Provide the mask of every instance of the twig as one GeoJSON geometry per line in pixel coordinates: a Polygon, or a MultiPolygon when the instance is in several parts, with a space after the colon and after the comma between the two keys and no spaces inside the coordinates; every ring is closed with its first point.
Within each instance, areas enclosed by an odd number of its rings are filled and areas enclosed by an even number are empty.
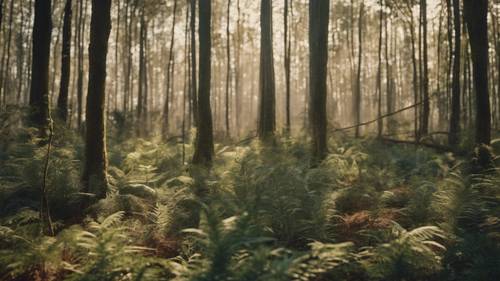
{"type": "Polygon", "coordinates": [[[42,225],[42,232],[44,228],[46,222],[48,229],[49,233],[52,237],[54,235],[54,231],[51,219],[49,206],[47,194],[47,182],[49,166],[51,150],[54,133],[53,132],[53,121],[49,114],[49,132],[47,150],[44,167],[44,171],[42,184],[41,189],[41,196],[40,217],[42,225]]]}

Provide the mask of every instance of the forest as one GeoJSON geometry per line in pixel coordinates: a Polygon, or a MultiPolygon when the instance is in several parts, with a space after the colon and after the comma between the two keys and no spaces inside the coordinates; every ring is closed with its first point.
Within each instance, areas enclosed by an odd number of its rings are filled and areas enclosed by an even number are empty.
{"type": "Polygon", "coordinates": [[[162,280],[185,281],[500,281],[500,143],[500,2],[496,0],[0,0],[0,281],[135,281],[162,280]]]}

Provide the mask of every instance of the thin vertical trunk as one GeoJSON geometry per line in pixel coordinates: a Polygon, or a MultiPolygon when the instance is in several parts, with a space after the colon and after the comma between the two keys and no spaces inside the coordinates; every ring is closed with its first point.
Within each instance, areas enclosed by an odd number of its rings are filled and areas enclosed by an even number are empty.
{"type": "MultiPolygon", "coordinates": [[[[360,6],[359,10],[358,27],[358,63],[357,74],[355,95],[354,104],[355,124],[361,124],[361,105],[362,89],[361,82],[363,50],[363,30],[364,8],[364,0],[362,0],[360,6]]],[[[360,137],[360,128],[358,125],[355,129],[355,136],[356,138],[360,137]]]]}
{"type": "MultiPolygon", "coordinates": [[[[378,57],[378,63],[376,83],[376,89],[378,102],[377,105],[377,113],[378,119],[377,126],[377,132],[379,139],[382,135],[383,131],[383,119],[381,118],[382,114],[382,53],[383,31],[383,25],[384,19],[383,14],[383,0],[380,1],[379,24],[379,34],[378,57]]],[[[387,33],[386,36],[387,38],[387,33]]],[[[387,45],[387,40],[386,43],[387,45]]],[[[387,86],[388,88],[388,83],[387,86]]]]}
{"type": "Polygon", "coordinates": [[[143,2],[141,6],[140,17],[140,24],[139,47],[139,69],[138,94],[137,117],[137,136],[144,136],[145,130],[144,131],[145,126],[144,117],[146,105],[145,96],[145,67],[145,34],[146,30],[145,11],[145,6],[143,2]]]}
{"type": "MultiPolygon", "coordinates": [[[[417,61],[416,56],[415,37],[414,22],[413,17],[412,15],[411,20],[409,25],[410,31],[410,42],[412,51],[412,55],[413,79],[414,102],[414,104],[418,104],[419,100],[418,78],[417,61]]],[[[414,112],[414,129],[416,143],[420,141],[420,137],[418,125],[419,107],[415,107],[414,112]]]]}
{"type": "Polygon", "coordinates": [[[164,106],[163,111],[163,117],[164,121],[162,129],[162,133],[164,138],[168,136],[170,124],[170,109],[171,95],[173,92],[173,87],[174,77],[173,72],[174,74],[173,67],[173,56],[175,37],[176,14],[177,8],[177,0],[174,0],[173,13],[172,17],[171,38],[167,65],[166,76],[166,93],[164,106]]]}
{"type": "Polygon", "coordinates": [[[309,26],[310,70],[309,74],[310,80],[310,118],[312,133],[312,156],[314,165],[318,162],[326,158],[328,152],[327,143],[327,110],[326,106],[327,98],[327,79],[328,49],[329,6],[331,1],[327,0],[310,0],[309,5],[309,26]]]}
{"type": "Polygon", "coordinates": [[[190,6],[191,14],[190,21],[191,43],[191,85],[192,83],[191,92],[191,99],[193,115],[194,125],[196,127],[198,123],[198,95],[197,72],[196,49],[196,0],[190,0],[190,6]]]}
{"type": "Polygon", "coordinates": [[[211,63],[211,0],[199,0],[199,82],[198,127],[194,154],[192,162],[196,165],[202,165],[211,166],[214,150],[212,116],[210,101],[211,63]]]}
{"type": "Polygon", "coordinates": [[[455,37],[454,46],[454,53],[452,85],[452,101],[450,121],[449,144],[454,147],[458,146],[459,141],[460,127],[460,113],[461,109],[460,98],[461,91],[460,90],[460,78],[461,56],[461,24],[460,5],[459,0],[453,0],[453,8],[454,30],[455,37]]]}
{"type": "Polygon", "coordinates": [[[24,6],[24,2],[25,1],[21,0],[20,5],[20,12],[21,14],[20,25],[16,40],[17,40],[17,78],[18,84],[17,89],[16,104],[20,106],[23,91],[24,73],[25,53],[24,46],[24,29],[25,19],[24,6]]]}
{"type": "Polygon", "coordinates": [[[491,118],[488,81],[488,66],[489,62],[488,45],[488,27],[487,22],[488,0],[464,0],[464,12],[469,34],[472,55],[474,88],[476,93],[476,117],[475,136],[476,144],[490,144],[491,138],[491,118]]]}
{"type": "Polygon", "coordinates": [[[226,137],[230,137],[230,102],[231,68],[231,61],[230,38],[230,16],[231,0],[227,0],[227,12],[226,19],[227,19],[226,26],[226,55],[227,63],[226,68],[225,103],[225,117],[226,133],[226,137]]]}
{"type": "Polygon", "coordinates": [[[106,63],[108,48],[108,44],[111,28],[111,0],[92,0],[92,9],[89,54],[89,75],[86,114],[87,127],[85,141],[85,161],[83,177],[84,188],[84,192],[95,194],[94,200],[104,198],[106,195],[108,182],[107,177],[106,133],[105,120],[105,103],[106,63]]]}
{"type": "Polygon", "coordinates": [[[2,83],[3,87],[0,88],[0,92],[0,96],[2,96],[2,92],[1,91],[3,91],[3,104],[6,105],[7,103],[7,93],[11,93],[10,84],[10,60],[11,56],[10,52],[11,48],[12,30],[13,17],[14,5],[14,0],[11,0],[11,1],[9,9],[9,22],[7,36],[7,40],[6,44],[7,48],[6,53],[6,62],[4,66],[3,67],[4,69],[2,77],[2,83]]]}
{"type": "Polygon", "coordinates": [[[259,85],[260,99],[260,114],[258,130],[258,134],[261,140],[266,139],[274,135],[276,123],[275,110],[275,84],[274,61],[273,54],[272,25],[272,0],[261,0],[261,13],[260,24],[261,28],[260,65],[259,85]]]}
{"type": "MultiPolygon", "coordinates": [[[[119,73],[119,43],[121,15],[121,1],[117,0],[117,24],[116,28],[115,49],[115,55],[114,84],[115,88],[113,100],[114,103],[113,110],[118,110],[118,102],[119,84],[120,84],[118,75],[119,73]]],[[[112,100],[108,100],[108,104],[110,104],[112,100]]]]}
{"type": "Polygon", "coordinates": [[[429,93],[428,63],[428,42],[427,13],[427,0],[421,0],[421,19],[423,42],[422,41],[423,55],[423,61],[422,82],[422,88],[423,110],[421,128],[421,135],[427,135],[429,131],[430,106],[429,93]]]}
{"type": "Polygon", "coordinates": [[[49,84],[49,78],[48,76],[49,68],[50,46],[52,26],[51,13],[51,0],[35,0],[35,17],[33,29],[32,68],[31,78],[30,101],[31,112],[30,117],[31,125],[40,129],[41,136],[46,136],[46,131],[49,126],[49,84]]]}
{"type": "Polygon", "coordinates": [[[240,133],[241,124],[240,123],[240,119],[242,114],[241,111],[241,103],[243,91],[241,89],[240,77],[241,73],[240,69],[241,67],[241,51],[242,39],[241,16],[241,11],[240,0],[237,0],[237,22],[235,42],[235,71],[234,75],[235,83],[235,112],[234,117],[235,115],[236,133],[236,137],[239,137],[240,133]]]}
{"type": "Polygon", "coordinates": [[[80,0],[79,7],[78,32],[78,67],[77,90],[77,127],[80,132],[82,128],[83,104],[83,67],[84,37],[84,14],[86,11],[86,6],[83,5],[84,0],[80,0]]]}
{"type": "Polygon", "coordinates": [[[291,37],[289,33],[289,23],[288,25],[289,17],[289,8],[291,9],[293,7],[289,7],[289,1],[290,1],[290,6],[292,2],[289,0],[284,0],[284,9],[284,50],[285,72],[285,87],[286,103],[285,108],[286,106],[286,111],[285,130],[286,134],[290,134],[291,130],[290,102],[290,98],[291,94],[290,94],[291,64],[291,37]]]}
{"type": "Polygon", "coordinates": [[[72,0],[66,0],[64,12],[63,27],[63,37],[61,58],[62,58],[61,64],[61,68],[60,89],[57,104],[59,118],[66,123],[68,114],[68,97],[70,77],[71,65],[71,34],[72,28],[71,24],[72,20],[72,0]]]}

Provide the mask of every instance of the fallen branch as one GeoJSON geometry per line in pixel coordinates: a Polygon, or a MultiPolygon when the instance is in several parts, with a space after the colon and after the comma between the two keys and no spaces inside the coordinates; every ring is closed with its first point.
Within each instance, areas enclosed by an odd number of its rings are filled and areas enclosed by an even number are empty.
{"type": "Polygon", "coordinates": [[[446,152],[453,152],[453,150],[451,147],[434,143],[420,142],[405,140],[400,140],[388,138],[381,138],[382,141],[391,143],[396,144],[405,144],[410,145],[423,146],[431,148],[439,151],[446,152]]]}

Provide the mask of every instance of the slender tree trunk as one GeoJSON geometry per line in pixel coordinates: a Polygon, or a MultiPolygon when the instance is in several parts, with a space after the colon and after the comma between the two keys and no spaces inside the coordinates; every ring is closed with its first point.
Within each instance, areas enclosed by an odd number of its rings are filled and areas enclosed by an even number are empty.
{"type": "Polygon", "coordinates": [[[163,110],[163,115],[164,123],[162,128],[162,132],[164,139],[168,136],[170,125],[170,107],[171,97],[173,86],[171,85],[174,81],[173,68],[173,56],[175,37],[176,14],[177,10],[177,0],[174,0],[174,4],[173,11],[172,20],[171,37],[169,53],[167,65],[166,80],[166,95],[165,102],[163,110]]]}
{"type": "Polygon", "coordinates": [[[105,103],[106,65],[108,49],[108,44],[111,28],[111,0],[92,0],[92,9],[89,54],[89,76],[87,100],[86,114],[87,126],[85,141],[85,161],[83,177],[84,188],[84,192],[95,194],[95,199],[105,198],[107,190],[107,166],[105,112],[105,103]]]}
{"type": "MultiPolygon", "coordinates": [[[[0,90],[1,91],[3,91],[3,104],[6,105],[7,103],[7,93],[11,93],[10,84],[10,60],[11,56],[10,52],[11,48],[12,30],[13,17],[14,5],[14,0],[11,0],[10,6],[9,9],[9,22],[7,36],[7,40],[6,44],[7,48],[6,53],[6,62],[4,66],[3,67],[4,69],[2,77],[2,83],[3,87],[0,90]]],[[[2,96],[2,93],[0,92],[0,96],[2,96]]]]}
{"type": "Polygon", "coordinates": [[[428,63],[428,42],[427,13],[427,0],[421,0],[421,21],[423,36],[422,49],[423,47],[423,57],[422,88],[423,110],[421,128],[421,135],[427,135],[429,131],[430,106],[429,93],[428,63]]]}
{"type": "Polygon", "coordinates": [[[488,82],[488,66],[489,62],[488,45],[488,27],[487,22],[488,0],[464,0],[464,12],[469,34],[472,55],[474,88],[476,93],[476,117],[475,136],[476,144],[490,144],[491,138],[491,118],[488,82]]]}
{"type": "Polygon", "coordinates": [[[24,47],[24,29],[25,19],[24,6],[24,2],[25,1],[21,0],[20,5],[20,11],[21,15],[19,31],[16,37],[17,42],[17,78],[18,84],[17,89],[16,104],[19,105],[21,104],[22,95],[23,91],[24,75],[25,52],[24,47]]]}
{"type": "MultiPolygon", "coordinates": [[[[414,100],[414,104],[418,104],[419,100],[418,77],[417,62],[416,56],[415,37],[414,23],[413,16],[412,16],[409,27],[410,29],[410,35],[411,43],[410,41],[412,52],[412,56],[413,78],[413,82],[414,100]]],[[[416,143],[420,141],[419,127],[418,129],[419,112],[418,107],[415,107],[414,114],[414,129],[416,143]]]]}
{"type": "Polygon", "coordinates": [[[50,46],[52,26],[51,13],[51,0],[35,0],[35,17],[33,31],[33,45],[31,82],[30,99],[30,105],[31,109],[30,120],[32,125],[40,129],[41,136],[45,137],[49,126],[49,96],[48,89],[49,78],[48,76],[49,68],[50,46]]]}
{"type": "MultiPolygon", "coordinates": [[[[116,28],[115,49],[115,61],[114,86],[115,90],[113,99],[114,105],[113,109],[114,111],[118,110],[118,105],[119,83],[120,85],[119,76],[119,53],[120,49],[119,45],[120,33],[121,11],[121,1],[117,0],[117,24],[116,28]]],[[[109,105],[111,102],[111,100],[108,100],[109,105]]]]}
{"type": "Polygon", "coordinates": [[[145,5],[146,4],[142,3],[140,14],[140,24],[139,47],[139,80],[137,114],[137,124],[136,122],[138,136],[144,136],[145,130],[144,131],[145,126],[144,117],[146,107],[145,94],[145,66],[146,66],[145,59],[145,34],[146,30],[145,11],[145,5]]]}
{"type": "Polygon", "coordinates": [[[309,35],[310,61],[310,108],[309,112],[312,132],[312,151],[313,163],[321,161],[326,157],[328,152],[327,143],[327,126],[328,124],[326,104],[327,100],[327,79],[328,48],[329,6],[331,1],[327,0],[310,0],[309,5],[309,35]]]}
{"type": "Polygon", "coordinates": [[[211,0],[199,0],[199,83],[198,126],[195,150],[193,157],[193,164],[210,166],[211,165],[214,152],[213,131],[212,122],[212,115],[210,102],[211,62],[211,0]]]}
{"type": "Polygon", "coordinates": [[[236,135],[237,139],[240,135],[241,127],[241,123],[240,121],[242,113],[241,112],[241,103],[243,91],[241,89],[241,82],[240,84],[241,76],[241,70],[240,72],[241,64],[241,51],[242,39],[241,16],[241,11],[240,0],[237,0],[237,23],[235,41],[236,39],[235,46],[235,75],[234,73],[235,79],[235,111],[236,135]]]}
{"type": "Polygon", "coordinates": [[[230,130],[230,100],[231,78],[231,61],[230,38],[230,16],[231,0],[227,0],[227,14],[226,19],[227,17],[226,28],[226,57],[227,61],[226,70],[225,106],[225,117],[226,133],[226,137],[230,138],[231,135],[230,130]]]}
{"type": "Polygon", "coordinates": [[[198,123],[198,92],[197,75],[196,40],[196,0],[190,0],[190,4],[191,14],[190,20],[191,42],[191,79],[192,83],[191,92],[191,97],[194,125],[196,127],[198,123]]]}
{"type": "Polygon", "coordinates": [[[286,106],[286,111],[285,130],[286,134],[290,134],[291,130],[291,121],[290,102],[291,95],[290,91],[291,91],[290,87],[291,73],[291,37],[289,33],[289,23],[288,25],[289,17],[289,6],[289,2],[291,6],[292,0],[285,0],[284,7],[284,49],[285,71],[285,87],[286,103],[285,108],[286,106]]]}
{"type": "MultiPolygon", "coordinates": [[[[354,105],[355,123],[360,125],[361,121],[361,101],[362,93],[361,76],[362,72],[363,44],[363,29],[364,7],[364,0],[362,0],[360,6],[358,24],[358,62],[357,75],[355,96],[354,105]]],[[[355,128],[355,137],[358,138],[360,137],[360,128],[359,126],[355,128]]]]}
{"type": "Polygon", "coordinates": [[[82,129],[83,105],[83,75],[84,75],[83,71],[84,65],[83,66],[84,38],[84,25],[85,27],[84,18],[84,13],[86,13],[86,6],[83,5],[84,0],[80,0],[79,7],[78,33],[78,67],[77,90],[77,126],[79,131],[83,130],[82,129]]]}
{"type": "Polygon", "coordinates": [[[461,93],[460,88],[460,81],[461,53],[461,24],[460,5],[459,0],[453,0],[453,7],[454,29],[455,36],[454,47],[454,53],[452,85],[452,101],[450,121],[449,144],[454,147],[458,146],[459,141],[460,127],[460,113],[461,109],[460,98],[461,93]]]}
{"type": "Polygon", "coordinates": [[[377,106],[377,114],[378,118],[377,127],[378,125],[377,131],[379,139],[382,135],[383,131],[383,119],[381,118],[382,114],[382,53],[383,31],[383,23],[384,19],[383,14],[384,16],[383,7],[383,0],[380,1],[379,24],[379,34],[378,57],[378,63],[376,83],[376,89],[378,101],[377,106]]]}
{"type": "Polygon", "coordinates": [[[72,28],[71,24],[72,20],[72,0],[66,0],[65,8],[64,12],[63,33],[63,37],[61,59],[62,57],[61,66],[60,90],[57,105],[59,118],[66,123],[68,114],[68,97],[70,77],[71,67],[71,34],[72,28]]]}
{"type": "Polygon", "coordinates": [[[263,140],[274,135],[276,123],[275,110],[275,78],[273,52],[272,27],[272,0],[261,0],[261,15],[260,24],[261,28],[260,65],[260,75],[259,79],[260,97],[260,114],[258,130],[258,134],[261,140],[263,140]]]}

